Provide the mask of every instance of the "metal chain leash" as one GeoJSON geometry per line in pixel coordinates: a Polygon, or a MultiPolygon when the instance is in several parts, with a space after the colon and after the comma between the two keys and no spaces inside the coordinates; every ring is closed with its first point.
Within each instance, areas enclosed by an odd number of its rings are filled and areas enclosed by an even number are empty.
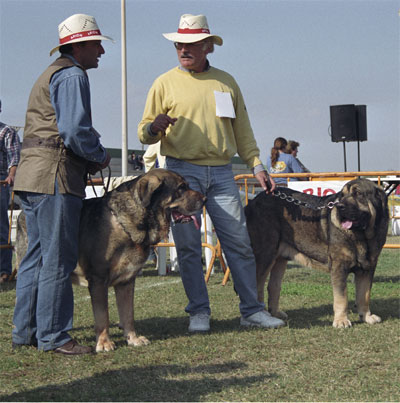
{"type": "Polygon", "coordinates": [[[296,205],[301,206],[312,209],[313,210],[321,210],[326,208],[333,209],[334,206],[338,203],[339,203],[339,200],[331,201],[324,205],[318,206],[314,206],[307,202],[302,201],[293,197],[292,196],[278,190],[274,190],[272,194],[276,197],[278,197],[282,200],[286,200],[289,203],[293,203],[296,205]]]}

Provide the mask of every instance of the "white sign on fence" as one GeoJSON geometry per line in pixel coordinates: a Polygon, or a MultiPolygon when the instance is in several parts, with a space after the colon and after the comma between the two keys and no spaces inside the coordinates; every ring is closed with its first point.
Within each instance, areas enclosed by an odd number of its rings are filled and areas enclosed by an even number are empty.
{"type": "Polygon", "coordinates": [[[339,192],[348,181],[332,181],[288,181],[288,187],[295,190],[312,195],[320,197],[327,196],[339,192]]]}

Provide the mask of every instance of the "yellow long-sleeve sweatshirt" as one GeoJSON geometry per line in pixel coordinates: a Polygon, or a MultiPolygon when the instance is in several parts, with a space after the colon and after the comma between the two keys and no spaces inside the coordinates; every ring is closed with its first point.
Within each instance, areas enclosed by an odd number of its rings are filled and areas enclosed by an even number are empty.
{"type": "Polygon", "coordinates": [[[138,128],[138,135],[141,142],[145,144],[153,144],[161,139],[161,154],[199,165],[218,166],[230,163],[232,157],[237,153],[251,169],[260,164],[259,152],[250,123],[244,101],[239,87],[234,78],[226,72],[213,67],[203,73],[195,73],[182,70],[176,67],[158,77],[154,82],[148,94],[143,116],[138,128]],[[231,93],[236,118],[217,117],[214,91],[231,93]],[[170,125],[165,134],[161,132],[154,136],[149,134],[148,127],[159,114],[167,114],[171,117],[178,119],[174,126],[170,125]]]}

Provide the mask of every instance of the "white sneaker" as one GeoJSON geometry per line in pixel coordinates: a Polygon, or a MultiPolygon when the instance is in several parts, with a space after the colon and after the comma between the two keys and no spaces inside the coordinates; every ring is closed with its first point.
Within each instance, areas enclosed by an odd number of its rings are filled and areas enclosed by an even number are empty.
{"type": "Polygon", "coordinates": [[[190,316],[189,332],[208,332],[210,329],[210,315],[209,315],[205,313],[201,313],[190,316]]]}
{"type": "Polygon", "coordinates": [[[263,310],[253,314],[246,318],[241,315],[240,324],[242,326],[251,326],[267,328],[276,328],[280,327],[285,326],[285,322],[280,319],[274,317],[268,312],[263,310]]]}

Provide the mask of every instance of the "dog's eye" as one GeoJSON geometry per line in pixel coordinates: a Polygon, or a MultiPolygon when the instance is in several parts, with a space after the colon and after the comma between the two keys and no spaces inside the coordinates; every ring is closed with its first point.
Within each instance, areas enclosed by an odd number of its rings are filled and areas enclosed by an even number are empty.
{"type": "Polygon", "coordinates": [[[184,184],[180,184],[176,190],[175,197],[180,197],[186,192],[188,188],[187,184],[182,183],[184,184]]]}

